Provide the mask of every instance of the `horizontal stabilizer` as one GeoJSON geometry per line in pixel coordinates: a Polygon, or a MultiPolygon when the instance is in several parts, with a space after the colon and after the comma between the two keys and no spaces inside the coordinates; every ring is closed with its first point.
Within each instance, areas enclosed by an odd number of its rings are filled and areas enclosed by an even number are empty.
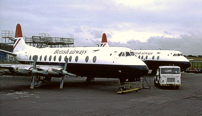
{"type": "Polygon", "coordinates": [[[16,56],[18,55],[16,54],[15,53],[4,50],[0,49],[0,53],[1,52],[11,55],[16,56]]]}

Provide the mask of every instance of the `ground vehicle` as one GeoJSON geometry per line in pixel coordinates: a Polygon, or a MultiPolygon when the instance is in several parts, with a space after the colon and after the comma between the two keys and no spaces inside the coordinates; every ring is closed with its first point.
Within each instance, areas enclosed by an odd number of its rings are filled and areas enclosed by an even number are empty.
{"type": "Polygon", "coordinates": [[[155,86],[172,86],[177,89],[179,88],[180,85],[181,87],[181,71],[179,66],[159,66],[159,68],[157,70],[156,76],[154,78],[154,82],[155,86]]]}

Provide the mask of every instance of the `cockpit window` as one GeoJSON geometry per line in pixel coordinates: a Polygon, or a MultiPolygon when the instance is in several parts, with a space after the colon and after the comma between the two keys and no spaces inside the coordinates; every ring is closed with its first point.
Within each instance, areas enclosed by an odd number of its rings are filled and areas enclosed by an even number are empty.
{"type": "Polygon", "coordinates": [[[121,52],[120,54],[119,52],[119,57],[122,56],[127,56],[125,57],[130,56],[131,56],[131,52],[121,52]]]}
{"type": "Polygon", "coordinates": [[[122,56],[125,56],[125,53],[123,51],[122,56]]]}
{"type": "Polygon", "coordinates": [[[131,56],[129,52],[126,52],[126,56],[131,56]]]}
{"type": "Polygon", "coordinates": [[[173,54],[173,56],[182,56],[182,54],[173,54]]]}
{"type": "Polygon", "coordinates": [[[134,52],[130,52],[131,57],[132,56],[135,56],[134,52]]]}
{"type": "Polygon", "coordinates": [[[121,53],[123,52],[119,53],[119,57],[123,54],[121,53]]]}

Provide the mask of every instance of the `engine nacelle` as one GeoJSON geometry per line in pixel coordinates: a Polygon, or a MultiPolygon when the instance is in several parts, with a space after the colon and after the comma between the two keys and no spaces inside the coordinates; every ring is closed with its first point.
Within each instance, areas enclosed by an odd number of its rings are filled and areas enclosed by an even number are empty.
{"type": "Polygon", "coordinates": [[[30,70],[32,71],[32,75],[33,74],[44,76],[48,75],[48,71],[42,70],[41,71],[34,69],[30,70]]]}
{"type": "Polygon", "coordinates": [[[30,75],[31,71],[26,69],[18,69],[17,73],[15,74],[26,75],[30,75]]]}
{"type": "Polygon", "coordinates": [[[52,77],[61,77],[62,76],[60,72],[56,72],[54,71],[48,70],[48,75],[52,77]]]}

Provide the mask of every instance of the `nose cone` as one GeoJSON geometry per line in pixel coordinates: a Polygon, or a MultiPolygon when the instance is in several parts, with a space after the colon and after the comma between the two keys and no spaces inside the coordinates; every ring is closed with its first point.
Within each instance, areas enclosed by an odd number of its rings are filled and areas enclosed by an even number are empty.
{"type": "Polygon", "coordinates": [[[183,62],[180,67],[181,67],[181,68],[183,71],[190,67],[191,65],[191,63],[189,62],[183,62]]]}
{"type": "Polygon", "coordinates": [[[140,66],[137,68],[139,72],[139,75],[143,76],[144,75],[148,74],[149,70],[147,66],[148,65],[143,65],[141,66],[140,66]]]}
{"type": "Polygon", "coordinates": [[[191,65],[190,61],[186,58],[184,57],[182,58],[184,58],[180,64],[179,66],[181,67],[181,71],[182,69],[183,71],[190,67],[191,65]]]}

